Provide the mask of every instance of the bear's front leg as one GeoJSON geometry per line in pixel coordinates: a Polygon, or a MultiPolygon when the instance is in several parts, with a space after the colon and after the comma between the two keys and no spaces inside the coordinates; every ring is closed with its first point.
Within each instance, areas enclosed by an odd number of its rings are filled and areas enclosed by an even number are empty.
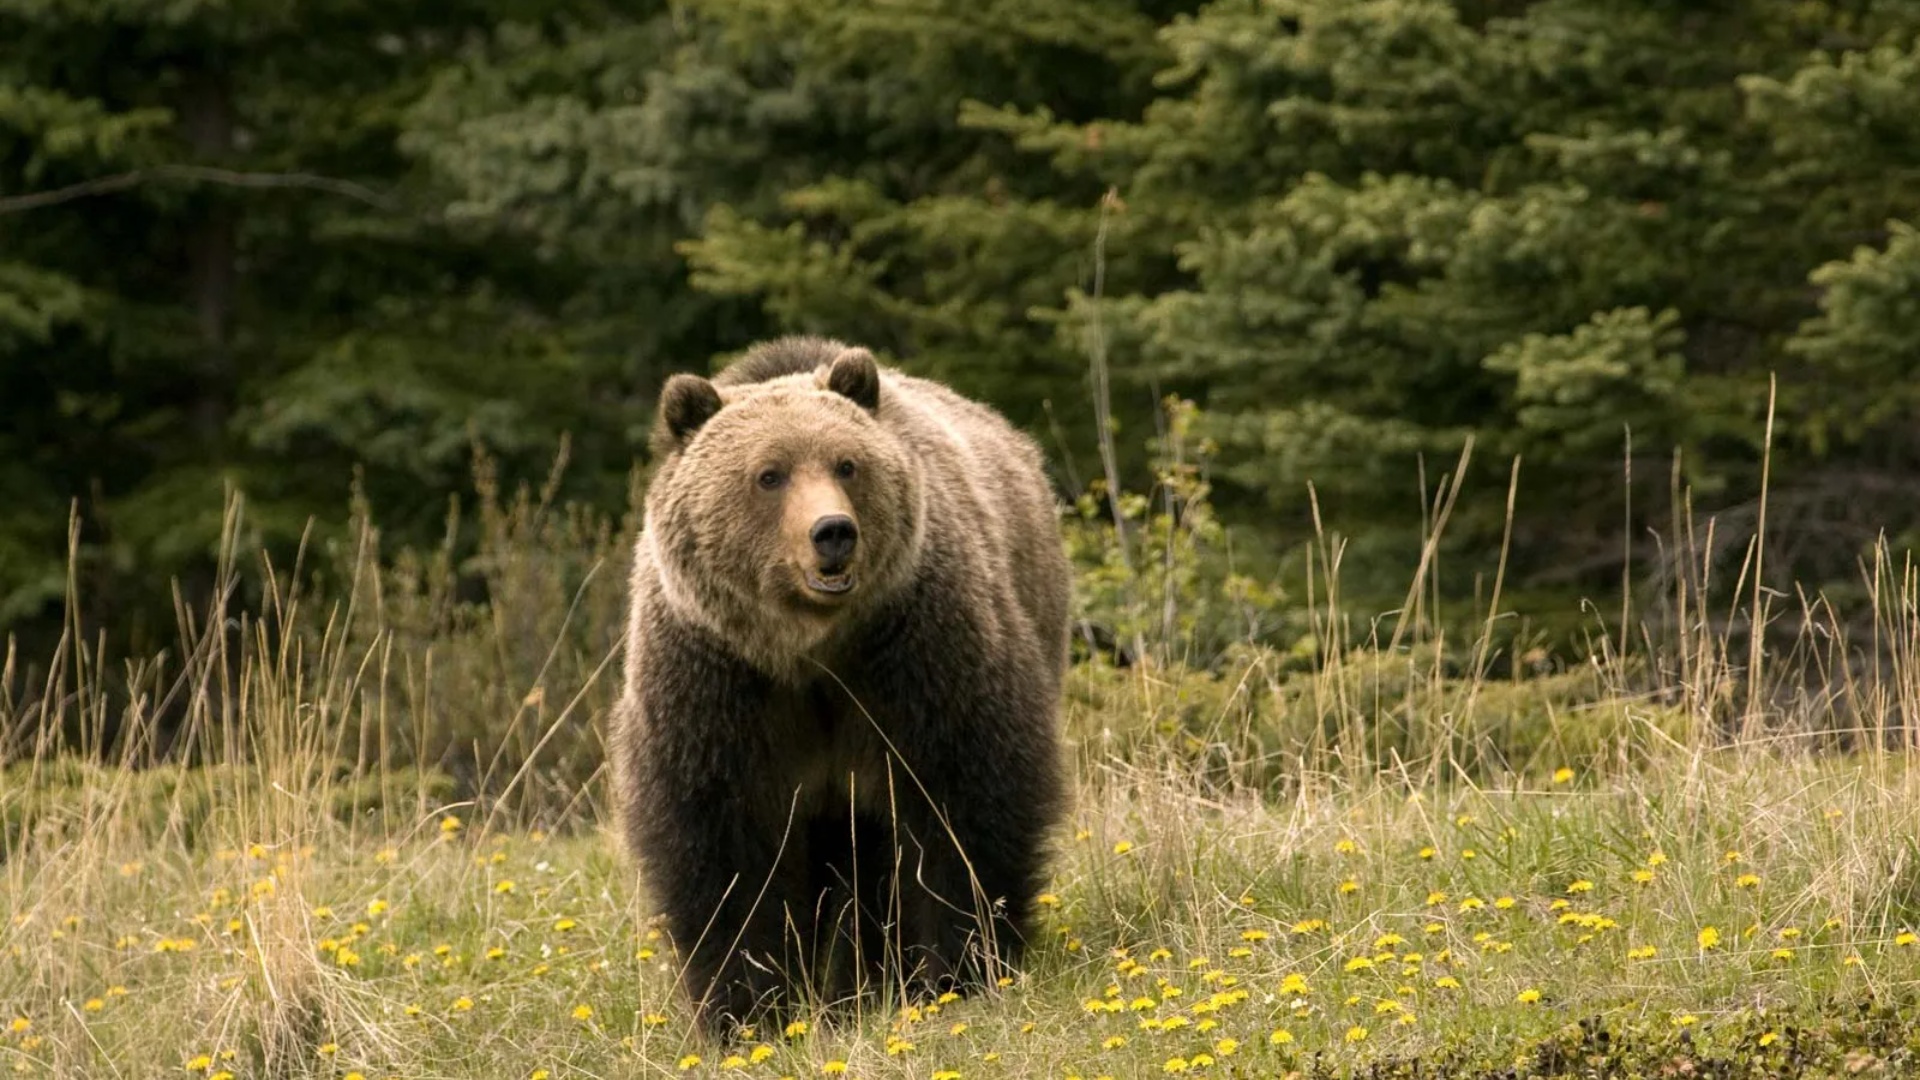
{"type": "Polygon", "coordinates": [[[805,837],[784,828],[782,819],[769,821],[749,797],[710,790],[692,792],[669,807],[656,804],[654,820],[648,825],[651,878],[683,965],[683,979],[702,1029],[721,1039],[763,1016],[778,1016],[793,1004],[805,974],[805,945],[791,939],[790,914],[802,906],[805,837]]]}
{"type": "Polygon", "coordinates": [[[910,979],[935,993],[988,984],[1011,973],[1029,939],[1034,898],[1044,883],[1047,844],[1062,809],[1064,786],[1050,704],[984,684],[978,693],[953,696],[941,712],[921,715],[926,723],[912,739],[910,766],[919,780],[901,785],[900,805],[904,828],[899,888],[902,894],[902,931],[910,979]]]}
{"type": "Polygon", "coordinates": [[[640,638],[630,659],[636,691],[625,705],[617,751],[631,783],[625,808],[627,830],[684,964],[684,981],[703,1029],[718,1036],[792,1000],[796,979],[804,973],[803,950],[789,941],[789,911],[805,909],[806,829],[795,827],[792,799],[780,795],[782,770],[767,740],[772,694],[769,682],[696,628],[665,621],[640,638]]]}
{"type": "MultiPolygon", "coordinates": [[[[987,811],[966,795],[962,801],[947,800],[945,813],[919,815],[905,844],[900,886],[902,894],[902,934],[910,988],[932,994],[984,986],[1011,974],[1020,960],[1030,931],[1031,909],[1042,862],[1041,842],[1048,824],[1005,802],[987,811]]],[[[983,793],[987,799],[1000,795],[990,785],[983,793]]]]}

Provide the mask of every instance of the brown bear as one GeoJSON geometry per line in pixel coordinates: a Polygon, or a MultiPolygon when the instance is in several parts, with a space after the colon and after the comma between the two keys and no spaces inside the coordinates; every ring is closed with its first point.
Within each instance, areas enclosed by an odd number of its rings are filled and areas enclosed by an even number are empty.
{"type": "Polygon", "coordinates": [[[1068,652],[1070,573],[1038,447],[993,411],[936,383],[878,367],[868,350],[818,338],[787,338],[760,345],[711,380],[681,373],[665,384],[653,438],[657,463],[632,570],[625,686],[612,728],[611,752],[624,832],[677,946],[700,1025],[714,1035],[806,1000],[828,1005],[883,986],[914,995],[980,985],[1018,962],[1044,872],[1047,842],[1067,798],[1056,711],[1068,652]]]}

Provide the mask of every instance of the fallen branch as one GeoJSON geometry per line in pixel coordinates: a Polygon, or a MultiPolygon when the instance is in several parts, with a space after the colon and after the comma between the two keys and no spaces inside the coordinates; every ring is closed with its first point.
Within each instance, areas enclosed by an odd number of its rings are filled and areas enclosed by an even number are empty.
{"type": "Polygon", "coordinates": [[[390,198],[366,186],[350,181],[304,173],[245,172],[197,165],[163,165],[98,178],[46,191],[0,198],[0,214],[16,213],[124,190],[152,181],[188,181],[254,189],[284,188],[314,190],[342,196],[385,210],[393,210],[397,206],[390,198]]]}

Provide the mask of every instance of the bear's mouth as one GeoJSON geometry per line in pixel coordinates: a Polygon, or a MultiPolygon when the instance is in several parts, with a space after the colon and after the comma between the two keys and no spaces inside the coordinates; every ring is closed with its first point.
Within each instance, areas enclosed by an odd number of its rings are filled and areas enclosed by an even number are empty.
{"type": "Polygon", "coordinates": [[[845,594],[853,589],[855,582],[851,572],[844,572],[837,574],[820,574],[809,572],[804,577],[809,589],[817,593],[833,596],[845,594]]]}

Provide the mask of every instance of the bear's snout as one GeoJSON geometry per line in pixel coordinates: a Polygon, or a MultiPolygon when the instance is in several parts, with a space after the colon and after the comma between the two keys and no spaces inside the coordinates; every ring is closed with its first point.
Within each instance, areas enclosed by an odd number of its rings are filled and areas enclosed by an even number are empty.
{"type": "Polygon", "coordinates": [[[823,516],[815,522],[810,531],[810,538],[819,561],[820,572],[827,575],[839,574],[853,554],[858,540],[858,528],[853,519],[843,514],[823,516]]]}

